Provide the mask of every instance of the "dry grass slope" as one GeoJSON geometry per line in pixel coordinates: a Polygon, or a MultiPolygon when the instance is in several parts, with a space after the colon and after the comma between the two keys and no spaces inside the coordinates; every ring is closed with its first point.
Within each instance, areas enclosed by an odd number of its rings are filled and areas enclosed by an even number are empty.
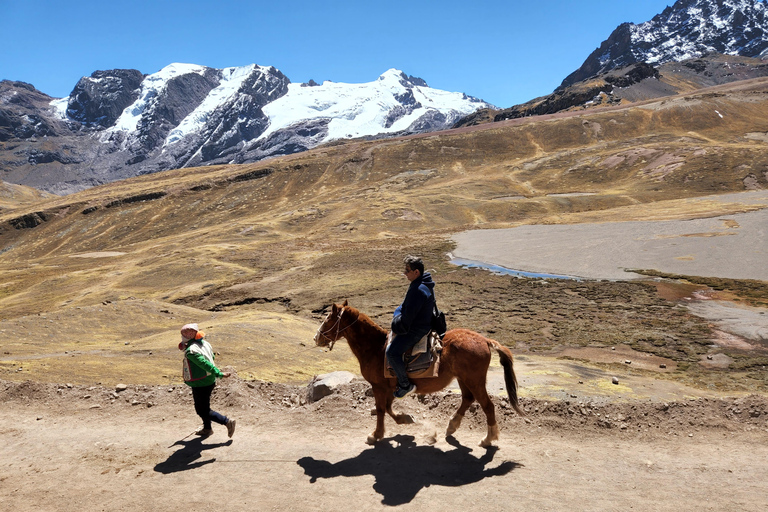
{"type": "MultiPolygon", "coordinates": [[[[102,186],[68,196],[16,203],[11,211],[0,210],[0,333],[12,334],[14,345],[4,345],[0,367],[3,378],[21,379],[31,375],[57,381],[76,364],[82,379],[132,378],[146,383],[175,378],[175,328],[189,320],[208,322],[227,337],[232,361],[253,362],[257,344],[239,339],[271,340],[270,348],[260,351],[276,360],[252,375],[284,380],[321,370],[305,360],[288,361],[285,357],[310,339],[319,314],[331,301],[347,299],[383,323],[401,297],[400,261],[404,253],[421,253],[440,274],[443,304],[463,325],[493,334],[504,343],[533,349],[580,343],[585,331],[573,331],[572,312],[580,309],[571,285],[561,283],[535,307],[526,304],[525,292],[535,285],[450,267],[446,262],[448,234],[471,228],[505,227],[528,223],[597,222],[612,219],[683,218],[749,210],[749,205],[718,205],[716,212],[684,201],[690,197],[768,187],[768,80],[757,79],[639,105],[526,119],[391,140],[332,144],[312,151],[255,164],[175,170],[102,186]],[[274,331],[272,313],[292,327],[274,331]]],[[[599,293],[624,297],[621,308],[589,310],[576,323],[591,333],[599,316],[599,325],[614,325],[619,317],[630,333],[604,329],[599,343],[614,343],[629,335],[642,347],[653,347],[663,331],[690,344],[671,351],[673,357],[690,362],[705,341],[707,328],[690,318],[648,314],[646,301],[661,300],[645,293],[643,284],[604,284],[599,293]]],[[[348,354],[334,354],[326,368],[355,368],[348,354]]]]}

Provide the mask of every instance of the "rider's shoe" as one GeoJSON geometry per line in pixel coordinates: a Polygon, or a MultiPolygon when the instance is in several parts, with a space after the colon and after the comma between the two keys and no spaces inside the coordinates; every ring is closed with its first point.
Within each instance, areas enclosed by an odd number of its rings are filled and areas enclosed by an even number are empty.
{"type": "Polygon", "coordinates": [[[394,393],[394,397],[399,398],[403,398],[414,392],[416,389],[416,385],[412,383],[407,387],[405,388],[398,386],[398,388],[394,393]]]}

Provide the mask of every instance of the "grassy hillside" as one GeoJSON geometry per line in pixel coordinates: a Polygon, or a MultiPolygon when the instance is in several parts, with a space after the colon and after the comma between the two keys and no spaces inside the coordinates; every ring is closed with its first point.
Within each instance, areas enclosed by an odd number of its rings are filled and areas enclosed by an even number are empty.
{"type": "Polygon", "coordinates": [[[28,206],[39,202],[47,198],[53,197],[53,194],[45,193],[33,188],[0,181],[0,214],[5,213],[16,208],[28,206]]]}
{"type": "MultiPolygon", "coordinates": [[[[584,344],[583,331],[572,331],[573,318],[559,318],[552,301],[562,301],[563,312],[580,308],[571,294],[576,284],[559,283],[528,320],[518,312],[537,285],[450,267],[445,255],[451,248],[446,236],[463,229],[512,226],[527,223],[561,223],[692,217],[747,210],[755,206],[692,203],[687,198],[768,186],[768,79],[756,79],[635,106],[517,120],[393,140],[332,144],[309,152],[248,165],[184,169],[145,176],[0,211],[0,330],[17,344],[3,359],[4,377],[22,378],[25,364],[41,374],[60,377],[58,350],[39,348],[45,359],[13,358],[31,344],[58,343],[76,333],[82,344],[114,344],[112,357],[136,344],[136,328],[156,356],[173,360],[176,334],[179,325],[202,317],[230,333],[232,346],[243,331],[232,327],[243,322],[260,333],[258,314],[275,313],[298,322],[287,339],[295,347],[310,338],[319,315],[331,301],[347,299],[384,324],[402,295],[401,260],[406,253],[420,253],[437,272],[444,306],[460,324],[489,333],[508,345],[535,350],[565,344],[584,344]],[[118,306],[121,312],[107,316],[106,309],[118,306]],[[48,315],[49,322],[36,322],[37,315],[48,315]]],[[[707,326],[680,313],[649,314],[656,293],[643,284],[606,283],[601,290],[574,293],[624,295],[626,308],[586,311],[582,327],[590,330],[602,325],[599,343],[637,338],[639,347],[652,346],[662,331],[689,340],[691,346],[669,351],[668,357],[691,361],[706,343],[707,326]],[[614,313],[622,315],[622,328],[616,327],[614,313]]],[[[77,349],[84,366],[101,364],[104,355],[77,349]]],[[[177,371],[156,369],[142,378],[151,380],[177,371]]],[[[232,356],[250,362],[247,343],[232,356]]],[[[276,375],[274,367],[254,376],[276,375]]]]}

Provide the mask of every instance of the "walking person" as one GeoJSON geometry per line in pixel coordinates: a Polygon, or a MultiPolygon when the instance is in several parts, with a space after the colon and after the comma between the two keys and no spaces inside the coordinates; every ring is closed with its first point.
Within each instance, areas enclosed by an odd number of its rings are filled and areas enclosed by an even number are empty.
{"type": "Polygon", "coordinates": [[[414,391],[416,387],[408,378],[405,362],[403,356],[409,350],[424,336],[428,334],[431,328],[433,306],[435,302],[434,291],[435,284],[429,272],[425,272],[423,262],[420,258],[408,255],[404,260],[404,274],[410,283],[402,304],[395,310],[391,326],[391,330],[394,336],[386,351],[386,356],[389,363],[397,377],[398,387],[393,394],[397,398],[403,398],[414,391]]]}
{"type": "Polygon", "coordinates": [[[236,421],[210,409],[210,400],[217,378],[228,378],[232,374],[228,372],[222,372],[214,363],[214,354],[210,343],[204,339],[205,334],[198,329],[198,323],[185,324],[181,329],[182,340],[178,348],[184,351],[183,370],[183,377],[186,384],[191,387],[196,413],[203,419],[203,428],[194,434],[203,437],[207,437],[213,434],[212,422],[226,426],[229,439],[234,435],[236,421]]]}

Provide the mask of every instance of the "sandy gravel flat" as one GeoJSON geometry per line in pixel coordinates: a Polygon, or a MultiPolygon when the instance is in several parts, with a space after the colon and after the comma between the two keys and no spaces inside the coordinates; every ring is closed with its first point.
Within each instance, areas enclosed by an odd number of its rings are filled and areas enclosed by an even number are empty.
{"type": "MultiPolygon", "coordinates": [[[[768,281],[768,235],[768,208],[754,212],[690,220],[625,222],[569,225],[534,225],[505,229],[473,230],[456,234],[453,238],[457,245],[453,255],[459,258],[497,265],[510,269],[541,273],[560,274],[584,278],[622,280],[638,278],[639,274],[629,273],[624,269],[655,269],[663,272],[687,275],[741,279],[754,279],[768,281]]],[[[722,200],[766,201],[768,192],[723,195],[722,200]]]]}
{"type": "Polygon", "coordinates": [[[232,440],[218,424],[209,439],[187,435],[198,426],[188,390],[164,387],[131,386],[114,399],[113,388],[0,382],[0,434],[0,499],[4,510],[19,512],[141,511],[148,510],[308,511],[449,510],[496,511],[764,511],[768,486],[765,476],[768,465],[768,403],[761,397],[683,400],[669,403],[601,403],[590,400],[565,402],[525,401],[530,415],[522,419],[495,397],[502,436],[495,447],[485,450],[476,445],[485,432],[481,411],[470,411],[453,439],[442,435],[459,399],[410,397],[396,404],[397,410],[411,414],[416,423],[397,425],[388,417],[386,438],[374,447],[364,443],[375,423],[369,412],[374,403],[362,384],[343,386],[334,394],[312,404],[298,405],[291,397],[306,390],[240,381],[236,378],[221,383],[213,397],[217,409],[237,419],[237,430],[232,440]]]}

